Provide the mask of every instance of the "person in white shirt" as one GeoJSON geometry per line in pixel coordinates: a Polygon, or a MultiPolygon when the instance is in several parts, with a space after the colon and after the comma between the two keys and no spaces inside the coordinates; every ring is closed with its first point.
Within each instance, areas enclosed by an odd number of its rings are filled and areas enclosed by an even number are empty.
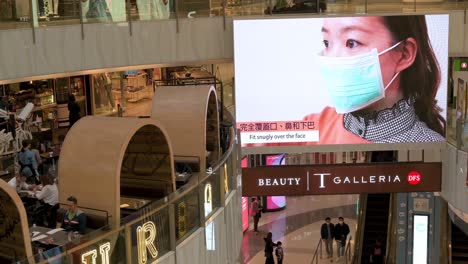
{"type": "Polygon", "coordinates": [[[58,190],[57,186],[54,181],[51,177],[43,174],[40,178],[41,179],[42,187],[38,187],[34,188],[35,197],[39,200],[40,204],[35,210],[33,219],[33,223],[40,226],[44,226],[44,217],[47,221],[47,226],[50,228],[56,228],[56,218],[58,207],[58,190]]]}
{"type": "Polygon", "coordinates": [[[26,175],[22,174],[17,174],[15,178],[14,176],[8,183],[11,187],[15,189],[18,193],[23,190],[32,190],[34,187],[34,185],[30,185],[26,183],[26,179],[27,179],[26,175]]]}

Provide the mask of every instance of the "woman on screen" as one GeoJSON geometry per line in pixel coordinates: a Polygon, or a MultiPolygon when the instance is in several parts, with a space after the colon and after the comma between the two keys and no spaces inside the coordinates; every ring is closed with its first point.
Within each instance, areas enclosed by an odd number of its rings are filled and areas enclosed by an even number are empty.
{"type": "Polygon", "coordinates": [[[441,109],[437,105],[436,96],[441,77],[439,66],[431,45],[424,16],[392,16],[388,17],[363,17],[325,18],[322,29],[324,49],[319,56],[319,67],[334,107],[327,107],[319,114],[308,115],[305,120],[318,120],[321,144],[378,143],[427,142],[444,141],[445,127],[445,120],[440,114],[441,109]]]}

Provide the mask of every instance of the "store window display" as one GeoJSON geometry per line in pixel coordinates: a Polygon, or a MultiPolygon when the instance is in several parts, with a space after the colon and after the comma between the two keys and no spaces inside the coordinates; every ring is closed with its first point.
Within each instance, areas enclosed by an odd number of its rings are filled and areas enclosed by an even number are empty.
{"type": "Polygon", "coordinates": [[[125,0],[115,0],[111,1],[101,0],[82,0],[81,3],[83,20],[86,22],[122,22],[126,21],[126,17],[125,0]]]}
{"type": "Polygon", "coordinates": [[[140,19],[141,20],[151,20],[164,19],[168,19],[170,15],[170,7],[169,0],[136,0],[137,2],[138,11],[140,19]]]}
{"type": "Polygon", "coordinates": [[[114,96],[112,92],[112,73],[102,73],[100,74],[93,75],[93,90],[94,114],[111,114],[117,112],[114,96]]]}
{"type": "Polygon", "coordinates": [[[68,105],[70,101],[71,95],[73,95],[75,99],[75,102],[78,106],[80,110],[80,116],[86,115],[86,88],[85,83],[84,76],[71,76],[73,77],[68,77],[56,79],[56,86],[57,108],[57,119],[59,127],[67,127],[71,125],[69,121],[69,114],[68,105]]]}
{"type": "Polygon", "coordinates": [[[102,115],[118,115],[121,111],[123,116],[146,116],[150,114],[151,104],[151,100],[154,94],[153,87],[153,70],[131,70],[123,72],[111,72],[92,75],[93,82],[92,91],[93,97],[92,101],[94,102],[93,109],[93,114],[102,115]]]}

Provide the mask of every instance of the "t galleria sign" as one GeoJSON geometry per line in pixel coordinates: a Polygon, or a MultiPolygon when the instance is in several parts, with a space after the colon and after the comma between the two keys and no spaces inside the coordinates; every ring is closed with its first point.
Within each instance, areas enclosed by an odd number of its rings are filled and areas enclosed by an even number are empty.
{"type": "Polygon", "coordinates": [[[242,172],[242,190],[243,196],[269,195],[267,196],[284,195],[342,194],[359,193],[417,192],[441,191],[441,163],[407,162],[409,163],[389,163],[355,164],[314,165],[306,166],[277,166],[250,168],[244,168],[242,172]]]}

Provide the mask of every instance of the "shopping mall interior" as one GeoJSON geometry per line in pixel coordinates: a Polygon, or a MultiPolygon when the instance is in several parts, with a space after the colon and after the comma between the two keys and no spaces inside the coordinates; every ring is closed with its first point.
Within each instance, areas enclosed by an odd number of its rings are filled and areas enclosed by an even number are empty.
{"type": "Polygon", "coordinates": [[[468,263],[468,57],[467,2],[454,0],[146,0],[0,0],[0,197],[0,264],[16,263],[21,264],[133,264],[160,263],[169,264],[352,263],[423,264],[468,263]]]}

